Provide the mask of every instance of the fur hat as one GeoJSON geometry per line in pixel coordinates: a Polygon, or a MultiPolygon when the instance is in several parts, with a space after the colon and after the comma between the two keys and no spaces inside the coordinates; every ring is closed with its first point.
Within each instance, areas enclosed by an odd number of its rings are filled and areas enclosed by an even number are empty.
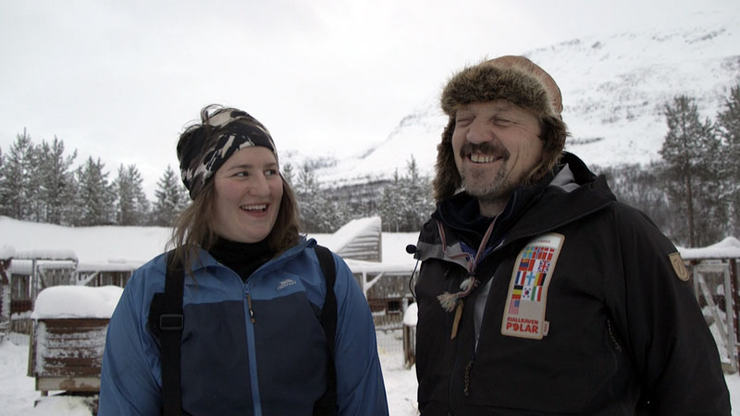
{"type": "Polygon", "coordinates": [[[560,90],[554,80],[541,68],[525,57],[517,56],[502,56],[464,69],[452,77],[442,92],[441,107],[449,117],[449,121],[442,134],[442,141],[437,147],[436,177],[433,182],[435,200],[440,201],[455,194],[462,185],[462,180],[455,164],[452,142],[456,111],[462,105],[477,102],[486,102],[501,99],[506,100],[529,111],[539,119],[542,131],[541,138],[544,142],[543,151],[543,159],[525,179],[524,183],[531,183],[544,177],[554,166],[561,156],[567,134],[567,128],[561,117],[562,101],[560,90]]]}
{"type": "Polygon", "coordinates": [[[278,157],[274,142],[268,130],[256,119],[244,111],[234,108],[226,108],[216,105],[208,105],[201,110],[201,122],[191,126],[182,133],[177,145],[177,154],[179,160],[182,180],[189,192],[191,199],[195,199],[215,172],[236,152],[247,147],[258,146],[267,148],[274,154],[277,162],[278,157]]]}

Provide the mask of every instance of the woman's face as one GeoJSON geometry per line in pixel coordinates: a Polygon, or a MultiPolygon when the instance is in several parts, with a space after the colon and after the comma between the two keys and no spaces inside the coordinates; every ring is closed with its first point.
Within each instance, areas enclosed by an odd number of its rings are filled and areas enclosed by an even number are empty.
{"type": "Polygon", "coordinates": [[[283,192],[283,183],[279,174],[277,161],[273,153],[265,147],[254,146],[242,149],[232,155],[219,169],[214,176],[215,201],[214,206],[214,216],[211,220],[211,227],[217,235],[236,242],[253,243],[261,241],[269,235],[277,219],[283,192]]]}

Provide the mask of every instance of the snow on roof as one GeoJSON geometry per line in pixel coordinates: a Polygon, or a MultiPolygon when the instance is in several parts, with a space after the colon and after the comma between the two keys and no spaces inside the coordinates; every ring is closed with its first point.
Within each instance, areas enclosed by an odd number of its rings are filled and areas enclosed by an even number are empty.
{"type": "MultiPolygon", "coordinates": [[[[416,264],[416,260],[406,250],[406,246],[417,244],[419,232],[395,233],[383,232],[381,236],[382,263],[350,259],[344,259],[354,273],[377,273],[381,272],[410,274],[413,270],[416,264]]],[[[343,234],[346,230],[348,234],[358,229],[362,229],[362,223],[356,223],[349,227],[343,227],[333,234],[312,234],[308,236],[316,239],[318,243],[323,245],[337,252],[336,246],[341,248],[341,243],[350,240],[349,236],[343,234]]]]}
{"type": "Polygon", "coordinates": [[[34,319],[61,318],[110,318],[116,306],[123,291],[121,287],[113,286],[94,287],[82,286],[55,286],[44,289],[40,292],[36,300],[34,310],[31,316],[34,319]]]}
{"type": "Polygon", "coordinates": [[[13,246],[15,252],[42,254],[58,253],[65,251],[74,253],[81,263],[107,263],[125,261],[134,262],[140,265],[163,252],[172,230],[165,227],[121,226],[70,227],[51,224],[16,220],[8,217],[0,216],[0,246],[13,246]]]}
{"type": "Polygon", "coordinates": [[[380,229],[380,217],[375,216],[351,220],[332,234],[313,234],[308,236],[316,239],[318,243],[325,246],[334,252],[339,252],[348,245],[355,239],[364,235],[372,233],[377,233],[380,229]]]}
{"type": "Polygon", "coordinates": [[[727,237],[719,242],[709,246],[700,248],[686,248],[678,247],[681,256],[685,259],[727,258],[740,258],[740,240],[734,237],[727,237]]]}
{"type": "Polygon", "coordinates": [[[3,245],[0,249],[0,259],[7,259],[15,256],[15,251],[14,247],[6,245],[3,245]]]}
{"type": "Polygon", "coordinates": [[[414,265],[412,264],[390,264],[383,262],[368,261],[345,258],[345,261],[353,273],[368,273],[373,274],[378,273],[395,274],[408,275],[412,272],[414,265]]]}
{"type": "Polygon", "coordinates": [[[132,271],[141,266],[141,263],[136,261],[115,260],[111,260],[107,262],[87,262],[79,264],[76,270],[79,272],[93,272],[97,271],[106,272],[119,272],[132,271]]]}
{"type": "Polygon", "coordinates": [[[13,257],[14,260],[21,259],[26,259],[31,260],[35,259],[44,260],[66,260],[77,261],[77,256],[73,250],[67,249],[35,249],[29,250],[17,251],[13,257]]]}
{"type": "MultiPolygon", "coordinates": [[[[37,260],[36,266],[41,270],[56,269],[67,269],[76,270],[76,260],[47,260],[42,258],[37,260]]],[[[12,274],[21,274],[28,275],[32,274],[33,261],[30,259],[20,258],[22,259],[13,258],[11,263],[9,269],[12,274]]]]}
{"type": "Polygon", "coordinates": [[[416,262],[417,261],[413,258],[413,254],[409,254],[406,250],[407,245],[414,245],[418,242],[419,232],[407,232],[405,233],[382,233],[382,239],[383,263],[389,264],[393,264],[410,266],[412,269],[416,262]]]}

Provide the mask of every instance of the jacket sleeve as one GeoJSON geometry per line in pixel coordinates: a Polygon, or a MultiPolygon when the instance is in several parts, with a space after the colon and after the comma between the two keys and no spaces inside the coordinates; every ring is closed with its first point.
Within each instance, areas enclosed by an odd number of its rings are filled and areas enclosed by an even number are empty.
{"type": "Polygon", "coordinates": [[[716,345],[696,301],[690,281],[676,248],[647,218],[637,211],[627,210],[618,215],[615,233],[620,236],[620,246],[624,279],[624,295],[622,305],[616,307],[622,317],[622,333],[627,335],[627,340],[635,362],[636,370],[642,380],[643,401],[653,414],[665,415],[682,414],[699,414],[730,415],[729,395],[722,370],[716,345]]]}
{"type": "Polygon", "coordinates": [[[160,405],[159,359],[157,346],[146,328],[146,320],[148,313],[149,301],[144,284],[149,276],[140,268],[134,274],[127,285],[111,318],[108,328],[101,372],[101,385],[98,416],[127,415],[160,415],[160,405]]]}
{"type": "Polygon", "coordinates": [[[335,255],[334,258],[337,271],[335,289],[337,304],[337,329],[335,341],[335,362],[337,378],[338,416],[379,416],[388,415],[387,401],[381,368],[378,357],[374,323],[366,300],[346,263],[335,255]]]}

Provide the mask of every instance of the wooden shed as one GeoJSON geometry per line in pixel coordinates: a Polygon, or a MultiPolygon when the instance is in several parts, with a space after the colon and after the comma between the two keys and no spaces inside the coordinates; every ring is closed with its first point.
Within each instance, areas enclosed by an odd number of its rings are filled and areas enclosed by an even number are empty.
{"type": "Polygon", "coordinates": [[[45,288],[50,286],[74,284],[74,274],[78,261],[76,255],[69,250],[45,251],[34,250],[16,252],[12,259],[9,270],[10,331],[24,333],[30,333],[31,329],[30,315],[33,309],[34,301],[39,292],[45,288]]]}
{"type": "Polygon", "coordinates": [[[124,287],[134,270],[139,266],[139,262],[129,262],[123,261],[86,263],[78,262],[75,253],[71,251],[53,251],[42,251],[20,252],[12,260],[12,265],[9,269],[9,291],[8,296],[10,325],[10,331],[24,333],[31,333],[31,321],[30,317],[37,295],[46,288],[64,285],[100,287],[111,285],[124,287]]]}
{"type": "Polygon", "coordinates": [[[29,349],[29,357],[28,376],[35,378],[35,387],[44,397],[51,391],[98,393],[100,386],[100,374],[107,327],[109,319],[101,318],[42,318],[34,322],[29,349]]]}
{"type": "Polygon", "coordinates": [[[100,388],[100,374],[108,322],[122,292],[121,288],[114,286],[107,286],[98,288],[82,286],[56,286],[42,290],[38,296],[32,316],[33,323],[29,346],[28,376],[35,378],[35,388],[45,397],[49,391],[61,391],[78,394],[96,394],[100,388]]]}
{"type": "Polygon", "coordinates": [[[718,347],[725,372],[736,373],[740,368],[740,249],[740,240],[733,237],[728,237],[717,243],[703,248],[679,248],[682,257],[687,264],[689,273],[693,283],[695,294],[709,324],[718,347]]]}
{"type": "Polygon", "coordinates": [[[369,217],[350,221],[334,233],[311,235],[321,244],[325,245],[344,258],[362,290],[370,306],[377,329],[401,329],[403,314],[412,299],[409,283],[415,263],[413,257],[406,252],[406,245],[416,243],[419,233],[381,233],[382,225],[380,217],[369,217]]]}

